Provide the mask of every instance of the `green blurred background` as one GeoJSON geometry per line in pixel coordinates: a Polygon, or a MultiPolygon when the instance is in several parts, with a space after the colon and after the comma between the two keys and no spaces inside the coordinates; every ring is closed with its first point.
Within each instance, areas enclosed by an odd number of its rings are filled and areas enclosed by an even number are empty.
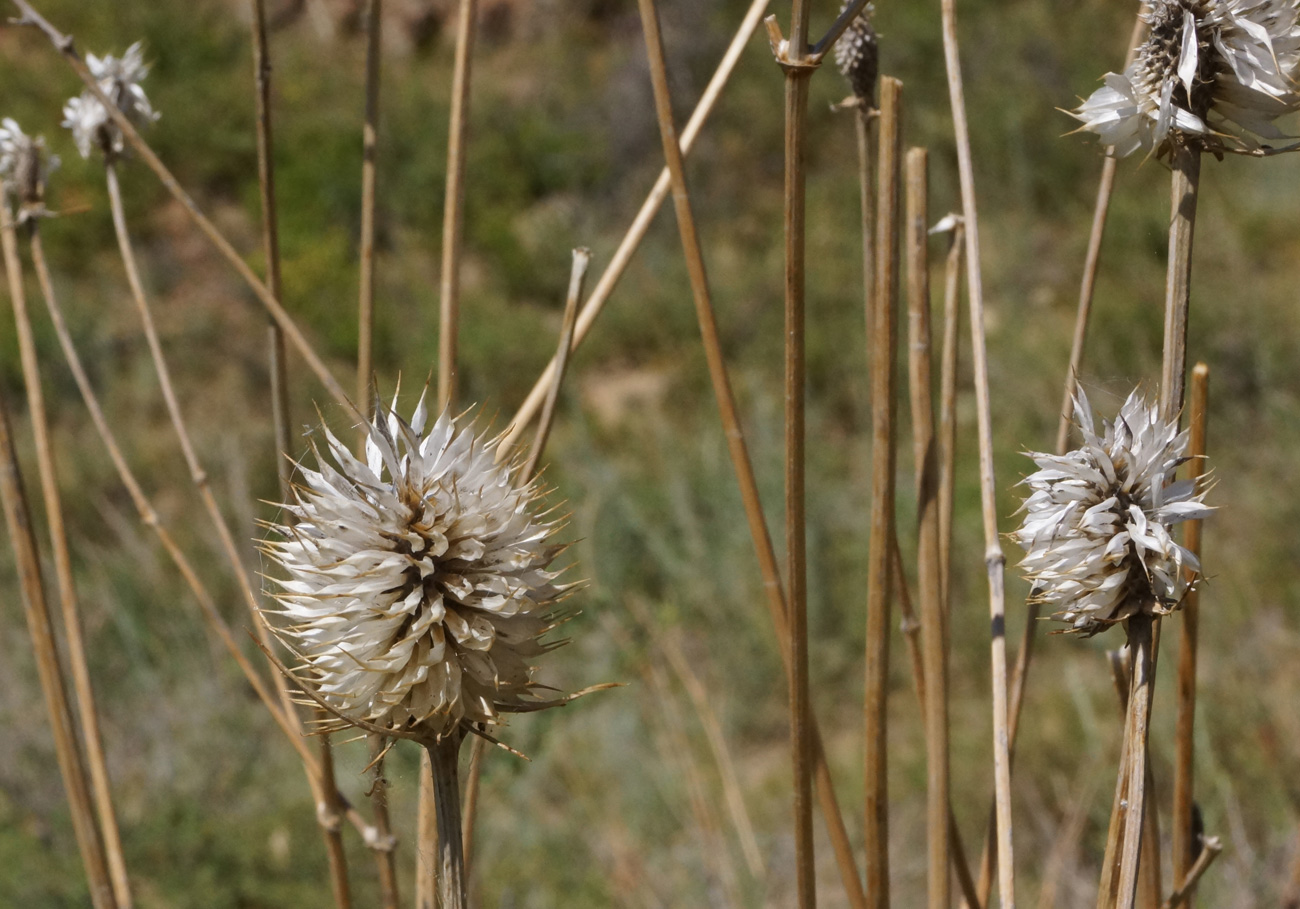
{"type": "MultiPolygon", "coordinates": [[[[707,379],[674,223],[662,214],[573,367],[550,446],[547,476],[568,511],[583,590],[569,645],[549,658],[542,677],[564,689],[617,680],[629,686],[512,723],[502,736],[532,762],[492,753],[485,767],[474,880],[478,904],[521,907],[791,905],[793,865],[785,682],[707,379]],[[762,862],[746,862],[703,723],[722,729],[762,862]],[[707,692],[705,708],[688,693],[682,663],[707,692]]],[[[1227,844],[1201,889],[1203,906],[1279,905],[1292,872],[1300,807],[1296,524],[1300,398],[1296,272],[1300,160],[1206,160],[1197,233],[1190,350],[1212,368],[1210,444],[1219,512],[1207,528],[1196,759],[1205,828],[1227,844]]],[[[192,598],[135,514],[99,444],[43,315],[37,324],[88,637],[127,854],[140,907],[329,906],[325,858],[308,790],[294,756],[201,623],[192,598]]],[[[602,269],[662,165],[639,23],[631,0],[503,0],[486,4],[474,71],[461,346],[463,399],[502,426],[554,349],[572,246],[589,245],[602,269]]],[[[1013,529],[1026,450],[1051,447],[1101,153],[1063,113],[1122,60],[1135,5],[1115,0],[966,0],[959,10],[983,240],[1001,528],[1013,529]]],[[[852,837],[861,840],[861,706],[870,454],[855,141],[850,115],[829,110],[847,88],[831,67],[814,79],[809,121],[809,594],[813,692],[852,837]]],[[[61,104],[80,84],[35,30],[0,27],[0,113],[45,136],[62,158],[43,232],[73,329],[133,465],[236,625],[247,621],[174,443],[115,251],[100,166],[81,161],[59,122],[61,104]]],[[[272,36],[285,303],[347,386],[355,354],[364,40],[348,0],[285,4],[272,36]]],[[[781,541],[781,77],[762,34],[754,36],[688,167],[723,336],[774,536],[781,541]]],[[[129,216],[181,397],[215,486],[257,569],[253,540],[276,495],[262,311],[142,165],[124,171],[129,216]]],[[[145,85],[161,117],[148,138],[254,267],[261,268],[250,49],[244,0],[46,1],[39,8],[89,51],[118,53],[141,38],[154,68],[145,85]]],[[[380,151],[376,359],[381,389],[402,385],[408,405],[436,362],[438,266],[452,45],[448,0],[386,4],[380,151]]],[[[1092,906],[1118,748],[1120,717],[1102,651],[1122,643],[1116,630],[1094,640],[1042,637],[1031,677],[1016,766],[1017,873],[1025,905],[1048,883],[1059,906],[1092,906]],[[1078,843],[1060,839],[1075,805],[1086,817],[1078,843]]],[[[88,903],[6,548],[0,556],[0,907],[82,906],[88,903]]],[[[1083,381],[1095,406],[1110,413],[1135,384],[1152,391],[1159,371],[1168,175],[1162,163],[1124,160],[1119,172],[1083,381]]],[[[969,853],[977,853],[991,791],[988,653],[972,385],[962,374],[952,669],[953,800],[969,853]]],[[[905,81],[906,142],[930,147],[933,218],[957,207],[955,161],[935,0],[923,4],[879,2],[882,70],[905,81]]],[[[924,887],[924,744],[903,647],[896,636],[891,674],[891,843],[896,906],[919,905],[924,887]]],[[[679,120],[684,122],[748,4],[661,2],[679,120]]],[[[1168,828],[1176,636],[1166,634],[1153,735],[1157,791],[1168,828]]],[[[399,747],[389,762],[404,888],[411,891],[416,753],[399,747]]],[[[292,362],[295,426],[348,422],[298,360],[292,362]]],[[[24,452],[31,452],[12,321],[0,318],[0,370],[24,452]]],[[[356,905],[378,905],[373,861],[349,833],[356,905]]],[[[910,446],[901,446],[899,520],[907,552],[914,547],[910,446]]],[[[364,743],[341,746],[340,787],[362,800],[364,743]]],[[[1025,593],[1008,540],[1010,639],[1020,635],[1025,593]]],[[[818,820],[822,904],[845,904],[818,820]]],[[[835,4],[814,3],[814,32],[830,23],[835,4]]]]}

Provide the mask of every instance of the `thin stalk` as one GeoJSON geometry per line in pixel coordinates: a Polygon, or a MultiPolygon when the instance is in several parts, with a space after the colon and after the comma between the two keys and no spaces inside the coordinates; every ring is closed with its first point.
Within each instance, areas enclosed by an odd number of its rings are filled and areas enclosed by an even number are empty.
{"type": "Polygon", "coordinates": [[[889,906],[887,751],[887,706],[891,596],[894,570],[891,554],[895,531],[896,396],[895,379],[899,269],[900,180],[902,147],[901,110],[902,83],[891,77],[880,78],[880,108],[876,207],[874,287],[868,317],[872,420],[872,473],[866,631],[865,734],[866,852],[866,887],[870,906],[889,906]]]}
{"type": "MultiPolygon", "coordinates": [[[[666,164],[580,312],[575,330],[574,350],[582,343],[619,282],[669,192],[671,180],[666,164]]],[[[682,156],[688,155],[757,26],[770,0],[752,0],[750,7],[681,134],[682,156]]],[[[554,357],[541,374],[513,418],[498,450],[502,458],[515,445],[539,410],[550,387],[557,364],[554,357]]]]}
{"type": "Polygon", "coordinates": [[[477,0],[461,0],[459,7],[450,115],[441,258],[439,360],[438,388],[440,401],[455,401],[458,382],[458,341],[460,270],[464,213],[465,153],[468,131],[472,74],[472,52],[475,40],[477,17],[477,0]]]}
{"type": "Polygon", "coordinates": [[[1191,260],[1199,182],[1201,153],[1199,149],[1178,144],[1172,153],[1171,208],[1160,402],[1161,418],[1171,422],[1180,415],[1183,405],[1187,357],[1186,345],[1190,304],[1191,260]]]}
{"type": "Polygon", "coordinates": [[[386,737],[371,733],[367,738],[369,744],[372,775],[369,793],[377,836],[374,842],[369,844],[374,852],[379,879],[381,899],[384,909],[396,909],[399,903],[399,895],[395,859],[395,842],[391,832],[387,791],[388,783],[384,773],[384,757],[390,745],[386,737]]]}
{"type": "MultiPolygon", "coordinates": [[[[835,795],[815,719],[807,709],[806,662],[801,673],[795,640],[799,635],[791,609],[782,593],[780,577],[723,354],[684,171],[684,149],[689,147],[688,135],[679,142],[673,119],[661,36],[654,3],[642,0],[641,10],[667,172],[673,189],[674,203],[709,372],[752,539],[759,560],[769,609],[792,689],[792,743],[796,756],[796,831],[806,817],[811,824],[811,803],[802,785],[815,775],[819,800],[848,898],[853,906],[863,906],[861,883],[835,795]],[[800,678],[802,674],[803,707],[796,706],[800,678]]],[[[801,899],[813,899],[810,872],[800,882],[801,899]]],[[[806,628],[802,653],[806,661],[806,628]]],[[[799,861],[804,861],[804,852],[797,848],[799,861]]]]}
{"type": "MultiPolygon", "coordinates": [[[[7,402],[0,394],[0,495],[11,545],[18,568],[20,595],[53,736],[57,760],[69,805],[76,840],[87,876],[92,902],[96,909],[111,909],[118,906],[100,826],[97,821],[95,799],[88,778],[84,759],[74,726],[73,711],[65,685],[56,644],[53,622],[41,574],[40,558],[10,426],[7,402]]],[[[21,282],[12,227],[8,225],[9,212],[0,212],[7,223],[3,230],[6,271],[16,308],[21,282]]]]}
{"type": "MultiPolygon", "coordinates": [[[[152,529],[195,596],[202,614],[236,663],[258,697],[299,755],[311,778],[319,782],[322,778],[320,766],[307,746],[299,728],[287,719],[275,694],[242,651],[231,630],[218,610],[215,601],[170,532],[162,522],[125,459],[89,380],[54,292],[37,223],[30,236],[32,257],[47,308],[64,355],[92,420],[143,524],[152,529]]],[[[338,793],[347,818],[365,836],[370,828],[338,793]]]]}
{"type": "Polygon", "coordinates": [[[1132,662],[1132,680],[1127,713],[1126,738],[1128,742],[1126,768],[1127,805],[1120,848],[1117,905],[1118,909],[1133,909],[1137,898],[1147,779],[1147,753],[1154,665],[1153,618],[1141,613],[1128,620],[1128,638],[1132,662]]]}
{"type": "Polygon", "coordinates": [[[879,110],[875,108],[868,110],[864,105],[860,104],[854,108],[855,135],[858,152],[858,170],[860,193],[864,301],[869,325],[872,308],[871,296],[875,290],[876,172],[873,166],[872,146],[873,140],[879,141],[874,127],[879,118],[879,110]]]}
{"type": "Polygon", "coordinates": [[[781,64],[785,74],[784,111],[784,295],[785,499],[787,622],[791,661],[788,673],[794,794],[793,803],[798,907],[810,909],[816,905],[815,857],[811,818],[811,749],[807,634],[805,476],[805,288],[806,119],[810,79],[815,67],[808,60],[809,3],[805,0],[793,0],[789,42],[781,64]]]}
{"type": "Polygon", "coordinates": [[[182,207],[193,222],[241,277],[280,327],[289,341],[335,400],[357,419],[363,419],[363,415],[351,401],[341,385],[324,364],[302,332],[265,283],[261,281],[210,219],[206,216],[140,135],[128,118],[108,98],[77,52],[72,37],[59,32],[25,0],[11,0],[22,14],[18,22],[36,27],[66,59],[91,94],[103,104],[108,114],[139,158],[158,178],[182,207]]]}
{"type": "Polygon", "coordinates": [[[938,483],[932,396],[928,238],[928,154],[924,148],[911,148],[906,155],[906,214],[903,231],[906,249],[909,326],[909,380],[918,517],[918,591],[927,694],[923,708],[927,737],[927,821],[929,872],[929,904],[932,909],[949,909],[950,893],[948,824],[949,816],[949,773],[946,630],[942,599],[939,559],[938,483]]]}
{"type": "MultiPolygon", "coordinates": [[[[907,648],[918,704],[923,714],[928,697],[924,661],[920,639],[921,623],[916,616],[908,588],[901,552],[895,536],[892,547],[893,569],[897,596],[901,614],[900,627],[907,648]]],[[[976,901],[975,884],[970,872],[956,819],[949,803],[946,810],[949,842],[951,847],[952,869],[955,873],[964,898],[973,905],[976,901]]]]}
{"type": "Polygon", "coordinates": [[[993,696],[993,745],[997,830],[999,893],[1002,909],[1012,909],[1015,905],[1008,714],[1008,693],[1005,630],[1004,554],[1000,544],[997,523],[996,481],[994,473],[991,412],[978,223],[972,158],[965,106],[956,22],[956,0],[942,0],[943,41],[959,168],[963,214],[966,232],[967,274],[978,421],[981,493],[991,620],[991,669],[993,696]]]}
{"type": "Polygon", "coordinates": [[[15,234],[6,212],[0,211],[5,222],[0,234],[18,338],[21,362],[37,457],[38,471],[54,562],[63,625],[89,779],[115,899],[122,909],[130,909],[132,898],[115,809],[81,623],[79,599],[74,580],[58,482],[55,454],[46,412],[36,343],[27,307],[15,234]]]}
{"type": "Polygon", "coordinates": [[[938,435],[939,459],[939,542],[940,582],[946,623],[951,613],[951,560],[955,478],[954,468],[956,448],[956,395],[959,343],[961,271],[965,240],[964,226],[959,220],[953,229],[945,269],[944,314],[940,377],[940,410],[938,435]]]}
{"type": "MultiPolygon", "coordinates": [[[[377,169],[377,135],[382,46],[382,0],[368,0],[366,11],[365,101],[364,105],[360,250],[360,278],[358,320],[358,343],[356,401],[369,417],[372,399],[370,384],[374,373],[373,360],[375,222],[377,169]]],[[[360,429],[364,436],[365,429],[363,425],[360,429]]]]}
{"type": "MultiPolygon", "coordinates": [[[[271,108],[271,67],[264,0],[251,0],[251,27],[254,65],[259,184],[267,287],[277,300],[282,299],[281,269],[273,149],[273,122],[271,108]]],[[[350,909],[351,903],[346,857],[341,834],[340,814],[330,736],[322,734],[318,746],[322,779],[320,785],[308,774],[327,851],[332,892],[338,909],[350,909]]],[[[283,333],[273,319],[268,319],[268,360],[271,388],[271,407],[281,502],[290,501],[293,468],[287,368],[283,333]]],[[[282,701],[287,713],[293,709],[282,695],[282,701]]]]}
{"type": "MultiPolygon", "coordinates": [[[[236,578],[258,639],[266,649],[270,649],[272,638],[261,616],[257,599],[235,540],[212,492],[206,471],[199,458],[183,417],[150,308],[143,287],[125,219],[116,165],[110,156],[105,162],[109,198],[116,236],[134,302],[141,320],[151,358],[169,416],[193,482],[199,492],[228,562],[236,578]]],[[[283,699],[285,719],[297,726],[297,715],[286,693],[283,699]]]]}
{"type": "Polygon", "coordinates": [[[1217,837],[1205,837],[1199,856],[1187,872],[1179,886],[1163,904],[1162,909],[1176,909],[1180,906],[1191,905],[1191,901],[1196,885],[1210,865],[1223,850],[1221,840],[1217,837]]]}
{"type": "Polygon", "coordinates": [[[467,905],[461,836],[460,797],[458,778],[458,762],[462,735],[458,729],[425,747],[430,755],[437,813],[438,869],[437,878],[440,909],[463,909],[467,905]]]}
{"type": "Polygon", "coordinates": [[[420,788],[418,796],[417,837],[416,909],[436,909],[438,873],[437,864],[438,837],[437,828],[437,809],[434,796],[434,783],[431,759],[427,750],[422,751],[419,774],[420,778],[420,788]]]}
{"type": "MultiPolygon", "coordinates": [[[[1198,846],[1193,829],[1194,779],[1194,733],[1199,615],[1199,588],[1193,586],[1185,596],[1181,628],[1177,683],[1177,702],[1172,830],[1173,880],[1180,880],[1190,872],[1198,846]]],[[[1199,481],[1205,466],[1209,368],[1205,363],[1199,363],[1193,368],[1190,419],[1189,478],[1199,481]]],[[[1200,519],[1187,522],[1184,544],[1200,561],[1202,526],[1200,519]]],[[[1185,900],[1189,906],[1194,896],[1189,892],[1185,900]]]]}
{"type": "MultiPolygon", "coordinates": [[[[590,261],[590,249],[578,248],[573,250],[570,280],[557,351],[558,369],[548,394],[528,461],[518,475],[519,482],[527,482],[535,476],[552,428],[560,392],[566,372],[578,307],[590,261]]],[[[481,775],[481,765],[485,752],[484,738],[475,736],[471,745],[463,809],[462,838],[467,889],[472,882],[473,839],[477,813],[481,775]]]]}
{"type": "Polygon", "coordinates": [[[556,358],[557,370],[543,408],[542,415],[528,460],[519,477],[526,483],[535,476],[553,424],[560,391],[565,375],[572,346],[578,306],[581,297],[590,260],[590,250],[583,248],[574,249],[569,286],[556,358]]]}

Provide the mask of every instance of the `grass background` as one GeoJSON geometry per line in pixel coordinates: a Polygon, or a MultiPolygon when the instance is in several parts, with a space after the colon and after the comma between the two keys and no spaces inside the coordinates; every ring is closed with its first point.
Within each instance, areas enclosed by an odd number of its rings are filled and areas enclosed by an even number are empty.
{"type": "MultiPolygon", "coordinates": [[[[793,900],[785,684],[704,367],[673,219],[661,214],[590,340],[576,356],[547,459],[587,586],[569,646],[549,659],[544,677],[566,689],[614,679],[630,685],[511,725],[504,737],[532,763],[493,754],[486,766],[476,862],[480,904],[518,907],[788,905],[793,900]],[[679,645],[726,736],[766,869],[753,875],[743,862],[699,716],[665,654],[679,645]]],[[[1300,407],[1296,273],[1298,160],[1206,161],[1197,234],[1190,350],[1212,366],[1210,445],[1220,511],[1207,527],[1197,759],[1205,826],[1228,846],[1201,889],[1203,906],[1277,905],[1296,849],[1300,720],[1296,702],[1300,407]]],[[[136,517],[90,427],[47,324],[37,321],[89,643],[129,864],[141,907],[327,906],[325,861],[307,788],[294,757],[201,624],[191,598],[136,517]]],[[[476,55],[466,217],[461,395],[502,424],[551,355],[573,246],[589,245],[603,268],[661,165],[642,39],[633,4],[595,0],[495,3],[476,55]]],[[[1050,447],[1101,153],[1062,113],[1122,59],[1133,5],[1112,0],[965,0],[960,19],[982,225],[1001,527],[1013,528],[1026,449],[1050,447]]],[[[852,836],[860,840],[862,652],[870,453],[854,138],[849,117],[828,110],[846,88],[830,68],[812,82],[809,160],[809,598],[813,691],[852,836]]],[[[57,120],[77,80],[34,31],[0,27],[0,113],[47,137],[63,159],[43,229],[69,319],[133,465],[236,622],[245,621],[174,444],[116,255],[99,166],[82,162],[57,120]]],[[[781,530],[781,78],[762,35],[755,36],[688,166],[727,353],[777,546],[781,530]]],[[[142,166],[126,167],[123,188],[166,347],[206,465],[256,568],[253,539],[276,494],[265,363],[265,316],[142,166]]],[[[273,33],[285,303],[343,378],[354,357],[363,40],[333,17],[345,4],[320,1],[273,33]]],[[[118,53],[143,38],[158,121],[149,140],[252,263],[261,266],[246,4],[232,0],[93,3],[47,0],[40,9],[89,51],[118,53]]],[[[437,355],[437,278],[451,53],[448,29],[412,41],[411,5],[389,4],[382,95],[376,356],[380,385],[412,400],[437,355]]],[[[1121,730],[1102,650],[1120,645],[1114,632],[1091,641],[1044,636],[1032,672],[1016,765],[1017,871],[1025,903],[1035,898],[1066,812],[1085,797],[1087,822],[1063,869],[1057,905],[1091,905],[1121,730]]],[[[81,906],[87,900],[6,551],[0,557],[0,906],[81,906]]],[[[1096,407],[1111,412],[1135,384],[1153,391],[1159,365],[1168,177],[1161,163],[1121,163],[1083,381],[1096,407]]],[[[972,388],[964,375],[960,391],[953,654],[953,800],[969,852],[977,851],[991,788],[987,638],[972,388]]],[[[907,142],[931,148],[934,218],[959,204],[936,4],[879,4],[882,70],[905,81],[907,142]]],[[[902,646],[895,640],[890,703],[893,879],[897,905],[917,905],[924,887],[924,743],[902,646]]],[[[743,13],[744,2],[662,2],[678,118],[684,120],[743,13]]],[[[1152,741],[1160,805],[1169,810],[1176,636],[1166,635],[1152,741]]],[[[405,888],[410,891],[416,755],[399,747],[389,765],[405,888]]],[[[302,427],[346,419],[296,363],[293,412],[302,427]]],[[[0,376],[26,443],[13,324],[0,317],[0,376]]],[[[357,905],[376,905],[373,862],[349,834],[357,905]]],[[[339,784],[360,799],[364,744],[343,746],[339,784]]],[[[899,524],[911,549],[910,445],[900,450],[899,524]]],[[[1009,543],[1009,634],[1019,636],[1024,593],[1009,543]]],[[[843,903],[826,843],[819,874],[824,906],[843,903]]],[[[824,28],[835,10],[819,2],[813,19],[824,28]]]]}

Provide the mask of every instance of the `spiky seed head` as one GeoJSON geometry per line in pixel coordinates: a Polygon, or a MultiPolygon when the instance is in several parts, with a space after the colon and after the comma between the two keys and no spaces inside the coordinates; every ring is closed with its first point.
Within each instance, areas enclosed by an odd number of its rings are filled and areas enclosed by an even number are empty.
{"type": "Polygon", "coordinates": [[[1213,509],[1203,503],[1205,481],[1175,480],[1176,469],[1186,461],[1187,432],[1179,433],[1177,423],[1162,420],[1155,405],[1146,403],[1136,391],[1128,397],[1114,422],[1104,422],[1102,435],[1097,435],[1087,398],[1081,389],[1075,400],[1076,421],[1083,435],[1083,446],[1064,455],[1030,453],[1039,469],[1023,481],[1029,488],[1023,524],[1012,536],[1027,551],[1022,566],[1039,602],[1057,607],[1056,617],[1071,624],[1070,631],[1092,635],[1137,613],[1165,614],[1179,607],[1190,585],[1186,571],[1199,572],[1197,557],[1173,540],[1171,527],[1179,522],[1207,517],[1213,509]]]}
{"type": "Polygon", "coordinates": [[[1121,157],[1141,149],[1161,155],[1168,152],[1171,143],[1192,143],[1211,151],[1258,148],[1262,139],[1286,139],[1273,123],[1277,118],[1300,108],[1297,76],[1300,71],[1300,0],[1144,0],[1143,15],[1149,26],[1148,36],[1135,52],[1134,59],[1122,74],[1107,73],[1103,85],[1072,114],[1121,157]]]}
{"type": "MultiPolygon", "coordinates": [[[[156,121],[161,116],[152,107],[140,83],[147,76],[149,68],[143,59],[142,42],[135,42],[120,59],[109,54],[101,58],[88,52],[85,63],[101,90],[136,127],[143,127],[156,121]]],[[[71,131],[82,158],[88,158],[97,147],[106,155],[122,155],[125,149],[124,138],[102,103],[87,89],[65,103],[63,125],[71,131]]]]}
{"type": "Polygon", "coordinates": [[[268,620],[304,664],[300,680],[343,718],[422,740],[447,734],[463,723],[497,724],[502,714],[554,704],[537,697],[532,660],[555,645],[540,640],[557,622],[556,605],[568,589],[549,566],[563,547],[551,539],[557,525],[536,514],[540,493],[534,484],[517,485],[509,465],[495,463],[497,440],[481,438],[443,414],[426,430],[427,414],[423,396],[409,423],[376,400],[361,460],[327,429],[315,453],[316,469],[302,465],[284,523],[271,525],[272,537],[262,548],[282,571],[268,620]]]}
{"type": "Polygon", "coordinates": [[[44,137],[30,137],[23,132],[17,122],[11,118],[4,118],[0,123],[0,178],[4,181],[6,197],[12,197],[18,201],[20,210],[18,217],[19,223],[43,211],[44,186],[46,177],[59,165],[58,157],[45,155],[44,137]]]}
{"type": "MultiPolygon", "coordinates": [[[[878,37],[871,23],[874,12],[874,4],[868,3],[849,25],[835,44],[834,53],[836,63],[841,72],[848,80],[855,96],[861,104],[871,107],[875,106],[876,85],[878,77],[878,37]]],[[[841,14],[850,6],[852,0],[845,0],[841,8],[841,14]]]]}

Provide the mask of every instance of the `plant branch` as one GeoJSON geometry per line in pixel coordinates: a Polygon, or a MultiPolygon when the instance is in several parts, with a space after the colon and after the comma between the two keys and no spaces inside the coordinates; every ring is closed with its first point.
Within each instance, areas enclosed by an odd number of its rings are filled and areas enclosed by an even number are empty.
{"type": "MultiPolygon", "coordinates": [[[[377,158],[377,138],[382,48],[382,0],[367,0],[366,15],[365,99],[362,138],[362,178],[360,242],[360,271],[358,317],[358,345],[356,395],[355,401],[369,418],[372,405],[371,382],[374,374],[373,355],[377,158]]],[[[364,438],[366,429],[363,425],[359,430],[364,438]]]]}

